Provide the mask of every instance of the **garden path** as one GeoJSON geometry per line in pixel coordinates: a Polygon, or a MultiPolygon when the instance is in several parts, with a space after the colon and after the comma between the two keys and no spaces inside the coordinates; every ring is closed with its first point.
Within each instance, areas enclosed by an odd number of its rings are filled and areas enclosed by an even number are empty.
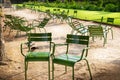
{"type": "MultiPolygon", "coordinates": [[[[110,35],[109,33],[107,43],[104,48],[103,45],[103,41],[99,39],[96,39],[93,43],[91,39],[90,41],[90,46],[88,58],[93,76],[93,80],[120,80],[120,37],[119,39],[120,32],[120,28],[114,27],[113,26],[114,34],[114,39],[112,40],[110,35]]],[[[14,32],[8,37],[6,37],[6,33],[4,33],[6,41],[5,42],[5,53],[6,51],[5,58],[6,58],[5,60],[7,64],[8,65],[0,65],[0,80],[24,80],[24,57],[21,55],[20,50],[20,43],[26,41],[26,37],[24,36],[15,38],[14,36],[14,32]]],[[[70,33],[71,29],[68,24],[64,23],[62,24],[58,23],[60,22],[52,23],[51,22],[46,25],[46,29],[48,32],[52,32],[53,36],[53,41],[56,43],[60,43],[65,42],[65,37],[67,33],[70,33]]],[[[44,62],[37,62],[35,63],[31,63],[29,64],[28,77],[29,80],[47,80],[47,72],[46,67],[47,69],[47,64],[44,62]]],[[[89,80],[89,77],[86,65],[84,61],[77,64],[76,63],[75,72],[75,79],[82,80],[89,80]]],[[[64,72],[64,67],[60,65],[56,65],[55,76],[55,80],[71,80],[71,68],[68,68],[68,72],[67,74],[63,74],[64,72]]],[[[38,15],[39,14],[32,13],[28,10],[21,10],[19,11],[13,11],[8,13],[10,14],[17,15],[22,17],[26,17],[29,20],[36,19],[38,15]]],[[[91,24],[95,24],[95,23],[83,21],[79,21],[81,22],[85,25],[91,24]]],[[[7,13],[6,11],[5,13],[7,13]]]]}

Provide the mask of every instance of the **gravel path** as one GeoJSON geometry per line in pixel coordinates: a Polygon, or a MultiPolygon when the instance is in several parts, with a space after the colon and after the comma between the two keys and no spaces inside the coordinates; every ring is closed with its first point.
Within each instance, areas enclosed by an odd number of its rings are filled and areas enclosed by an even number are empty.
{"type": "MultiPolygon", "coordinates": [[[[93,80],[120,80],[120,37],[119,39],[120,32],[120,28],[113,27],[114,33],[114,39],[111,39],[111,34],[108,34],[107,44],[103,48],[103,40],[98,39],[100,38],[95,39],[95,42],[92,42],[91,38],[90,41],[90,47],[89,51],[88,58],[90,65],[93,77],[93,80]]],[[[14,31],[13,34],[11,36],[7,37],[7,41],[5,43],[6,61],[7,65],[0,65],[0,80],[24,80],[24,57],[21,55],[20,50],[20,43],[27,41],[25,36],[14,38],[14,31]]],[[[53,41],[56,43],[60,43],[65,42],[65,40],[66,34],[70,33],[71,29],[68,24],[64,23],[62,24],[58,22],[54,23],[50,23],[53,21],[50,21],[46,26],[47,33],[48,32],[52,32],[53,36],[53,41]]],[[[31,80],[47,80],[47,63],[45,62],[31,62],[30,64],[29,62],[28,79],[31,80]]],[[[75,69],[75,79],[82,80],[89,80],[89,76],[88,71],[86,65],[84,61],[81,62],[76,64],[75,69]]],[[[68,68],[68,72],[67,74],[63,74],[64,72],[64,66],[59,65],[55,65],[55,80],[71,80],[71,68],[68,68]]],[[[17,16],[25,17],[29,20],[30,20],[38,18],[38,14],[32,13],[28,10],[23,10],[19,11],[9,12],[9,14],[19,15],[17,16]]],[[[81,21],[84,25],[94,24],[96,23],[81,21]]],[[[63,49],[63,48],[58,48],[57,52],[64,50],[63,49]]],[[[7,33],[8,32],[5,32],[5,38],[7,33]]],[[[23,32],[22,34],[24,34],[23,32]]]]}

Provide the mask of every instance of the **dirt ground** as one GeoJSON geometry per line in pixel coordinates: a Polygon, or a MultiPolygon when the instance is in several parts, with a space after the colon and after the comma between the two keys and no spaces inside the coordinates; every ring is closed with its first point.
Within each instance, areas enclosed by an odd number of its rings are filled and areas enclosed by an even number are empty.
{"type": "MultiPolygon", "coordinates": [[[[93,42],[90,38],[90,47],[88,57],[89,62],[90,66],[92,72],[93,80],[120,80],[120,39],[119,37],[120,33],[120,28],[114,27],[113,26],[114,35],[114,39],[111,38],[111,34],[109,32],[107,40],[107,43],[104,48],[103,45],[103,40],[98,39],[100,38],[95,39],[95,42],[93,42]]],[[[8,30],[4,32],[5,40],[5,56],[4,54],[5,60],[3,61],[7,64],[1,65],[0,66],[0,80],[24,80],[24,57],[21,55],[20,50],[20,43],[27,41],[27,37],[23,35],[25,35],[25,33],[22,33],[22,35],[17,37],[15,37],[15,31],[11,33],[12,34],[8,36],[8,30]]],[[[51,20],[46,26],[47,33],[48,32],[52,32],[53,36],[53,42],[57,43],[61,43],[65,42],[66,33],[67,34],[69,34],[71,30],[71,26],[70,28],[69,25],[65,23],[54,22],[51,20]]],[[[29,63],[28,74],[28,80],[47,80],[48,71],[47,70],[47,62],[31,62],[29,63]]],[[[75,65],[75,80],[89,80],[89,76],[86,64],[83,60],[75,65]]],[[[64,66],[60,65],[55,65],[55,80],[72,80],[72,76],[71,71],[73,70],[69,67],[68,66],[68,71],[65,75],[64,72],[64,66]]],[[[30,21],[38,18],[38,13],[31,13],[31,11],[26,9],[25,10],[4,12],[4,13],[8,14],[12,14],[17,16],[26,17],[26,19],[30,21]]],[[[95,24],[97,23],[83,21],[79,21],[85,25],[88,25],[95,24]]],[[[57,50],[57,52],[62,51],[63,51],[63,48],[61,48],[57,50]]]]}

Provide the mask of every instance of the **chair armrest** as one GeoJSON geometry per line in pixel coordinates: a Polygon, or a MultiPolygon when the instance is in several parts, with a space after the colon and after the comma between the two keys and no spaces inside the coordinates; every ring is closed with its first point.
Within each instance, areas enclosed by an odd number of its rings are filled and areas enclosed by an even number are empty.
{"type": "MultiPolygon", "coordinates": [[[[52,41],[53,45],[53,53],[52,51],[51,55],[54,59],[54,55],[56,46],[61,46],[68,45],[67,43],[61,44],[56,44],[53,42],[52,41]]],[[[67,47],[68,47],[69,46],[67,46],[67,47]]]]}
{"type": "Polygon", "coordinates": [[[88,51],[87,50],[91,47],[86,47],[82,50],[81,59],[82,59],[86,58],[88,54],[88,51]],[[85,54],[85,52],[86,52],[86,53],[85,54]]]}
{"type": "Polygon", "coordinates": [[[21,43],[20,46],[21,53],[25,58],[25,54],[23,52],[23,45],[28,44],[28,42],[24,42],[26,43],[21,43]]]}
{"type": "Polygon", "coordinates": [[[91,47],[86,47],[82,50],[87,50],[91,47]]]}
{"type": "Polygon", "coordinates": [[[53,42],[51,42],[51,45],[53,45],[51,53],[51,56],[53,56],[55,51],[55,43],[53,42]]]}
{"type": "Polygon", "coordinates": [[[31,22],[41,22],[39,20],[35,19],[31,22]]]}

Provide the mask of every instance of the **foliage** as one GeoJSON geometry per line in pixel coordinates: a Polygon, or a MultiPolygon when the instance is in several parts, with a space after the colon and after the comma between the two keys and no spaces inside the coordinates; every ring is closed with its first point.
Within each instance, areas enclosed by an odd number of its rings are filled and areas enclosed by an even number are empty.
{"type": "Polygon", "coordinates": [[[85,6],[85,10],[98,11],[102,10],[102,8],[100,7],[96,7],[98,6],[94,5],[89,4],[85,6]]]}
{"type": "MultiPolygon", "coordinates": [[[[120,2],[116,0],[80,0],[82,1],[76,0],[56,0],[53,2],[49,2],[49,0],[46,0],[46,2],[40,2],[34,3],[34,5],[37,4],[38,6],[38,4],[42,6],[53,7],[63,8],[70,9],[75,9],[84,10],[99,11],[111,11],[109,12],[117,11],[115,12],[120,11],[120,2]]],[[[27,4],[33,4],[30,0],[27,4]]]]}
{"type": "Polygon", "coordinates": [[[115,12],[117,7],[118,6],[116,6],[113,4],[110,3],[105,6],[105,11],[115,12]]]}

